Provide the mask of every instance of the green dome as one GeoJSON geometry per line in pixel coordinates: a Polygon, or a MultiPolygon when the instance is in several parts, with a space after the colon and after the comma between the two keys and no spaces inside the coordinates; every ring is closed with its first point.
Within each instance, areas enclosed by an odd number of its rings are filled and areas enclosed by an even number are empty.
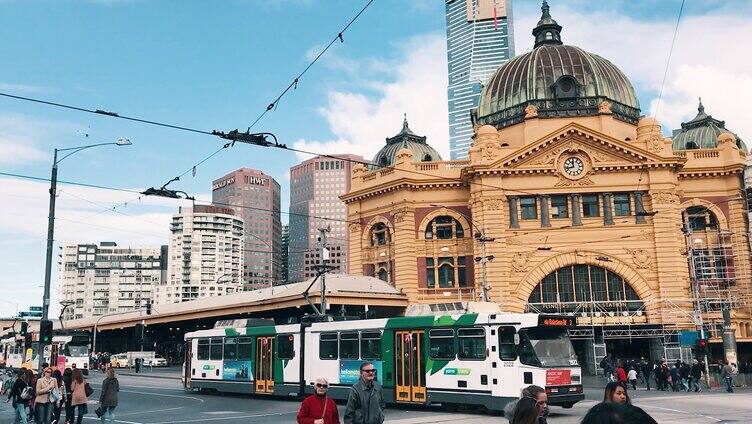
{"type": "MultiPolygon", "coordinates": [[[[725,122],[717,120],[705,113],[705,109],[700,99],[698,110],[698,114],[691,121],[681,124],[681,129],[673,130],[672,143],[673,150],[710,149],[717,147],[717,138],[722,132],[732,132],[725,128],[725,122]]],[[[745,145],[737,135],[737,146],[744,151],[748,150],[745,145]]]]}
{"type": "Polygon", "coordinates": [[[418,136],[409,129],[406,116],[403,122],[403,128],[397,135],[386,139],[386,144],[373,158],[371,169],[374,169],[391,166],[395,163],[395,159],[398,151],[403,148],[409,149],[413,154],[413,159],[417,162],[442,161],[441,156],[435,149],[426,143],[427,138],[424,136],[418,136]]]}
{"type": "Polygon", "coordinates": [[[536,41],[532,51],[516,57],[499,68],[485,84],[475,119],[480,125],[489,124],[500,128],[522,122],[525,116],[525,110],[529,105],[536,106],[538,118],[599,115],[599,106],[604,100],[610,103],[613,116],[624,121],[636,124],[639,118],[639,102],[628,78],[611,62],[595,54],[589,53],[575,46],[563,45],[560,32],[562,28],[550,17],[548,4],[544,1],[541,20],[533,31],[536,41]]]}

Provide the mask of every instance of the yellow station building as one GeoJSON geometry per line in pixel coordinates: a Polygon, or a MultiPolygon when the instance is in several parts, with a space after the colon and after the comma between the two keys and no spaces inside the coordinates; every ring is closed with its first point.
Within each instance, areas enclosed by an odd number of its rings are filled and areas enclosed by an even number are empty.
{"type": "Polygon", "coordinates": [[[405,123],[374,159],[372,169],[359,164],[353,170],[350,192],[341,197],[347,206],[349,222],[349,269],[393,283],[411,302],[436,304],[439,309],[455,302],[488,298],[507,311],[538,311],[575,313],[580,327],[572,332],[578,350],[592,363],[607,350],[627,356],[688,357],[688,349],[680,349],[677,332],[703,325],[712,342],[719,342],[723,329],[721,308],[730,308],[732,328],[743,356],[752,336],[750,308],[750,254],[743,182],[747,148],[722,122],[708,115],[700,102],[697,116],[667,138],[655,118],[641,116],[639,103],[629,79],[609,60],[561,42],[561,30],[544,1],[541,19],[533,31],[535,48],[501,66],[485,84],[479,107],[473,114],[475,129],[468,161],[446,161],[405,123]]]}

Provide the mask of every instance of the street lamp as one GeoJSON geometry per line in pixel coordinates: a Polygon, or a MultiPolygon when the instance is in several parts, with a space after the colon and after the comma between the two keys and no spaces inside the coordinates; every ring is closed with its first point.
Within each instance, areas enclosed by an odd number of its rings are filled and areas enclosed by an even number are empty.
{"type": "MultiPolygon", "coordinates": [[[[481,256],[474,259],[481,264],[482,270],[481,298],[485,303],[490,301],[489,289],[487,278],[487,263],[495,257],[492,255],[486,255],[485,246],[487,242],[491,242],[495,240],[495,238],[487,237],[484,228],[477,225],[471,217],[461,212],[455,210],[455,212],[466,218],[471,226],[475,228],[474,237],[480,243],[481,251],[481,256]]],[[[430,206],[438,208],[449,209],[445,206],[436,204],[430,204],[430,206]]]]}
{"type": "MultiPolygon", "coordinates": [[[[48,316],[50,303],[50,285],[54,235],[55,209],[58,164],[70,156],[83,150],[95,147],[108,145],[125,146],[132,144],[130,140],[126,138],[121,138],[114,142],[100,143],[60,149],[54,149],[54,154],[51,178],[48,224],[47,247],[46,256],[44,289],[42,319],[44,321],[48,320],[48,316]],[[58,158],[58,152],[69,152],[59,159],[58,158]]],[[[39,367],[40,371],[44,360],[44,354],[39,354],[39,367]]],[[[40,339],[39,353],[43,352],[44,346],[40,339]]]]}

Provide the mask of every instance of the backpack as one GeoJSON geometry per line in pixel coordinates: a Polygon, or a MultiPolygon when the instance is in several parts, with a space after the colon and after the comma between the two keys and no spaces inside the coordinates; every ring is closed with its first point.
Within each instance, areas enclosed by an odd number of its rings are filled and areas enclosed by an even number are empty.
{"type": "Polygon", "coordinates": [[[23,400],[29,400],[35,396],[35,390],[32,386],[28,385],[22,390],[20,397],[23,400]]]}

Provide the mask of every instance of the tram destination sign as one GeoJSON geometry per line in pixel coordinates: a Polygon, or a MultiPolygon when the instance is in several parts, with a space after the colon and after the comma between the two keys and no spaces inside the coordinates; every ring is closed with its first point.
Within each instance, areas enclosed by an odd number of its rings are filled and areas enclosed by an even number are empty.
{"type": "Polygon", "coordinates": [[[567,327],[576,325],[576,318],[572,316],[561,316],[543,315],[539,315],[538,324],[541,326],[546,326],[567,327]]]}

